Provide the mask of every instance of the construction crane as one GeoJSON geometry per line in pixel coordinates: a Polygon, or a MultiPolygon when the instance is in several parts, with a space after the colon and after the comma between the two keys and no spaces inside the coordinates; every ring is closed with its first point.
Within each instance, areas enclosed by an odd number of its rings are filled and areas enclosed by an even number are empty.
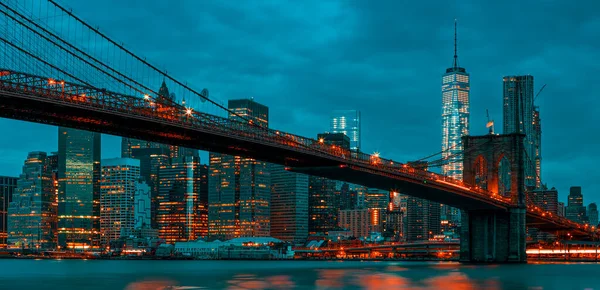
{"type": "Polygon", "coordinates": [[[546,84],[544,84],[538,92],[534,98],[534,103],[535,101],[540,94],[546,86],[546,84]]]}
{"type": "Polygon", "coordinates": [[[492,119],[491,121],[489,115],[489,111],[490,110],[486,109],[487,121],[486,128],[489,128],[489,134],[492,135],[494,134],[494,122],[492,119]]]}

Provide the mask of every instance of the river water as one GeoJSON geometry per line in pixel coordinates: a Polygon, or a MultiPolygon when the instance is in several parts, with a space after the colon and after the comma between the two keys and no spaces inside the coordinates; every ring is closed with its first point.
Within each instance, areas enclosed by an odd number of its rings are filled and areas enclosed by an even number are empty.
{"type": "Polygon", "coordinates": [[[86,260],[15,260],[5,259],[0,261],[0,289],[116,289],[139,290],[196,289],[401,289],[600,289],[600,264],[585,264],[581,263],[561,264],[491,265],[462,265],[457,263],[421,262],[298,261],[144,261],[86,260]]]}

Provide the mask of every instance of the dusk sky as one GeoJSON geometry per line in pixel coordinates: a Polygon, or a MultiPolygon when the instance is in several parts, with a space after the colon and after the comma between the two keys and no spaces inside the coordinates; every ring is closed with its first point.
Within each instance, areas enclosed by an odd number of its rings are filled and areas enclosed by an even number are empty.
{"type": "MultiPolygon", "coordinates": [[[[409,1],[214,1],[90,1],[62,0],[63,4],[79,16],[150,62],[168,70],[171,75],[199,90],[205,87],[219,100],[253,97],[270,108],[270,127],[310,137],[329,129],[329,113],[336,109],[359,109],[362,114],[362,142],[365,153],[381,152],[382,156],[403,162],[421,158],[441,150],[441,76],[452,64],[454,18],[458,19],[458,61],[471,75],[471,135],[486,134],[486,108],[495,121],[497,132],[502,133],[502,76],[532,74],[535,79],[535,91],[548,84],[535,103],[541,109],[542,127],[542,182],[559,190],[559,200],[565,201],[570,185],[582,185],[585,203],[600,201],[600,187],[598,183],[599,114],[600,68],[600,3],[593,1],[579,1],[574,4],[567,1],[441,1],[437,3],[409,1]]],[[[57,127],[4,119],[0,119],[2,134],[0,150],[0,175],[18,176],[28,151],[57,151],[57,127]]],[[[102,158],[120,157],[120,137],[104,136],[102,158]]]]}

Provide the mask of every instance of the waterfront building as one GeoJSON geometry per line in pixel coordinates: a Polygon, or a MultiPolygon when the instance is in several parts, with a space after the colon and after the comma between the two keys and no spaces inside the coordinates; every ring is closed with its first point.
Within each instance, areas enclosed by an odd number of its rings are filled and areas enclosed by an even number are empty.
{"type": "Polygon", "coordinates": [[[60,248],[76,249],[81,250],[99,246],[99,236],[100,226],[99,222],[100,210],[99,196],[100,192],[100,184],[101,134],[71,128],[59,127],[58,151],[58,243],[60,248]]]}
{"type": "Polygon", "coordinates": [[[367,239],[371,232],[382,232],[384,219],[386,210],[385,208],[364,208],[366,209],[343,210],[339,211],[339,228],[350,230],[353,236],[357,238],[367,239]]]}
{"type": "Polygon", "coordinates": [[[55,240],[56,230],[56,220],[55,193],[52,175],[53,170],[52,165],[45,152],[30,152],[23,166],[22,174],[18,178],[8,210],[8,237],[7,244],[12,247],[41,250],[54,249],[56,246],[55,240]]]}
{"type": "Polygon", "coordinates": [[[13,193],[17,186],[18,177],[0,176],[0,248],[7,248],[7,238],[8,236],[7,231],[7,227],[8,211],[9,205],[12,200],[13,193]]]}
{"type": "Polygon", "coordinates": [[[194,240],[202,237],[206,237],[208,233],[207,189],[208,185],[207,180],[207,174],[208,168],[204,165],[200,165],[198,157],[185,157],[183,162],[179,162],[166,166],[161,166],[159,170],[160,181],[159,188],[157,221],[160,238],[171,244],[176,242],[194,240]]]}
{"type": "Polygon", "coordinates": [[[134,229],[140,229],[138,230],[148,229],[152,229],[151,226],[151,189],[146,182],[141,179],[136,183],[136,187],[134,197],[134,229]]]}
{"type": "Polygon", "coordinates": [[[270,169],[272,189],[271,198],[271,236],[284,241],[296,243],[301,243],[305,241],[308,235],[308,175],[287,171],[283,165],[278,165],[272,164],[270,169]]]}
{"type": "Polygon", "coordinates": [[[568,203],[566,209],[566,218],[574,222],[583,223],[587,222],[586,209],[583,202],[583,197],[582,192],[580,186],[571,186],[568,198],[568,203]]]}
{"type": "Polygon", "coordinates": [[[101,166],[100,199],[100,220],[101,242],[102,246],[108,246],[110,242],[131,235],[135,227],[135,217],[137,210],[135,197],[138,190],[138,185],[140,178],[140,163],[139,159],[125,158],[102,159],[101,166]]]}
{"type": "MultiPolygon", "coordinates": [[[[209,236],[221,239],[229,239],[237,237],[263,237],[270,236],[270,215],[271,179],[267,163],[246,157],[215,153],[210,153],[209,194],[209,236]]],[[[235,120],[251,120],[256,126],[268,127],[268,107],[256,102],[252,99],[241,99],[237,100],[229,100],[228,107],[231,112],[229,118],[235,120]]]]}
{"type": "Polygon", "coordinates": [[[150,188],[151,208],[150,213],[151,217],[150,226],[155,229],[157,229],[157,219],[156,215],[158,211],[159,179],[159,168],[162,166],[166,166],[170,164],[170,153],[168,148],[162,147],[157,148],[137,148],[132,150],[131,158],[140,159],[140,174],[142,179],[150,188]]]}

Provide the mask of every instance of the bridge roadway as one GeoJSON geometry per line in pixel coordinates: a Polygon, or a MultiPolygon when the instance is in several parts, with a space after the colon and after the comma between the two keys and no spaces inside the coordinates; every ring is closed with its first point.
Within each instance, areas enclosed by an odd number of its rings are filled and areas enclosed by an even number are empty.
{"type": "MultiPolygon", "coordinates": [[[[238,121],[233,118],[225,118],[194,111],[181,105],[150,95],[129,96],[97,88],[4,69],[0,69],[0,117],[74,128],[158,142],[220,153],[244,156],[287,166],[290,170],[376,188],[393,189],[403,193],[463,209],[476,210],[506,210],[513,204],[511,200],[479,188],[472,187],[450,178],[372,155],[347,151],[337,146],[325,144],[321,141],[258,126],[243,120],[238,121]]],[[[541,227],[548,225],[548,229],[571,229],[578,230],[577,225],[552,217],[542,217],[539,210],[528,212],[527,217],[541,227]]]]}

